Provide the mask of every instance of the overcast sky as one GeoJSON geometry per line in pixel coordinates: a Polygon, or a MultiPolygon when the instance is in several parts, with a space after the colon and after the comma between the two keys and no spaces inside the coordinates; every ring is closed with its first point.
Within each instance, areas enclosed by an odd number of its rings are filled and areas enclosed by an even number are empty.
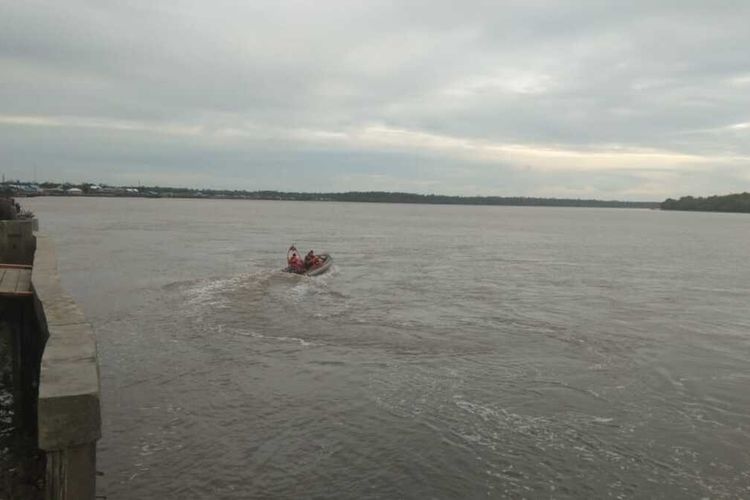
{"type": "Polygon", "coordinates": [[[746,1],[516,1],[294,1],[60,1],[0,0],[0,170],[10,178],[223,188],[319,191],[378,190],[471,195],[515,195],[647,200],[750,190],[750,2],[746,1]]]}

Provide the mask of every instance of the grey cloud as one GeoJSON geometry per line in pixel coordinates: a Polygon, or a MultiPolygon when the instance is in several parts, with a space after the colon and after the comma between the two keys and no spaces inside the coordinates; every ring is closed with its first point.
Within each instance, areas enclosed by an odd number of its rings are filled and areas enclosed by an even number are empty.
{"type": "Polygon", "coordinates": [[[680,194],[676,189],[747,189],[744,158],[750,154],[749,129],[727,127],[750,120],[750,70],[749,4],[742,2],[482,2],[194,2],[8,2],[0,2],[0,116],[65,117],[146,123],[156,132],[111,129],[98,131],[78,126],[52,128],[0,120],[4,168],[13,171],[39,164],[39,171],[61,170],[60,176],[95,177],[106,164],[107,179],[136,173],[182,182],[246,183],[245,187],[292,189],[326,185],[312,174],[324,168],[334,186],[367,189],[367,181],[448,192],[459,186],[501,194],[535,194],[560,188],[560,194],[589,189],[606,197],[652,198],[680,194]],[[545,172],[508,161],[458,158],[423,149],[361,146],[354,142],[300,142],[298,129],[351,135],[372,124],[439,136],[575,150],[627,147],[703,156],[738,156],[739,160],[666,178],[656,175],[656,165],[644,165],[644,171],[545,172]],[[159,135],[166,125],[200,130],[195,135],[159,135]],[[242,139],[219,140],[216,130],[244,130],[242,139]]]}

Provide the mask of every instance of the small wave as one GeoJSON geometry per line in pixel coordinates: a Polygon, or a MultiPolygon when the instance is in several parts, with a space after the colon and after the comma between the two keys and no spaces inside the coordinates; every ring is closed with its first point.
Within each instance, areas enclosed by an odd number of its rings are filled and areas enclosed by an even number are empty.
{"type": "Polygon", "coordinates": [[[611,423],[615,420],[613,418],[601,417],[592,417],[592,422],[596,423],[605,424],[611,423]]]}
{"type": "Polygon", "coordinates": [[[293,286],[290,291],[289,297],[291,298],[292,302],[299,303],[305,301],[307,295],[314,291],[314,287],[309,281],[305,280],[306,281],[301,281],[293,286]]]}
{"type": "Polygon", "coordinates": [[[200,280],[190,287],[185,290],[184,294],[189,305],[197,305],[209,302],[213,303],[219,293],[236,285],[240,277],[236,277],[228,278],[200,280]]]}
{"type": "Polygon", "coordinates": [[[314,343],[301,338],[289,336],[277,336],[264,335],[253,331],[249,331],[235,330],[238,335],[260,339],[273,341],[286,342],[290,342],[297,343],[303,346],[313,346],[318,345],[314,343]]]}

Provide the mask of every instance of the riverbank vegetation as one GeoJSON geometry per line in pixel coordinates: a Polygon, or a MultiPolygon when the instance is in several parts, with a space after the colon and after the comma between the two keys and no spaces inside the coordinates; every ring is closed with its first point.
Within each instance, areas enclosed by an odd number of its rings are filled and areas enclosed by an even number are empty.
{"type": "Polygon", "coordinates": [[[87,183],[77,184],[63,184],[47,183],[34,184],[17,181],[5,189],[17,196],[96,196],[119,197],[182,198],[240,199],[261,200],[320,201],[424,204],[470,205],[539,206],[577,207],[659,208],[659,202],[642,202],[609,200],[526,197],[476,196],[453,196],[433,194],[421,194],[401,192],[361,191],[330,193],[288,192],[269,190],[252,191],[244,190],[201,189],[157,186],[112,186],[87,183]]]}
{"type": "Polygon", "coordinates": [[[686,196],[676,200],[670,198],[663,202],[660,207],[663,210],[707,211],[726,212],[735,212],[750,213],[750,193],[745,192],[741,193],[721,196],[700,197],[686,196]]]}

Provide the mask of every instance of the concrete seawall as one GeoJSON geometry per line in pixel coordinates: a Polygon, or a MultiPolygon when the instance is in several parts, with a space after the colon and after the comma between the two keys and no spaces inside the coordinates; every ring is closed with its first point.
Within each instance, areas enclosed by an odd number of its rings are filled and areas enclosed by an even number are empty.
{"type": "Polygon", "coordinates": [[[19,296],[7,295],[0,297],[3,314],[0,326],[11,337],[15,413],[18,432],[29,435],[43,455],[46,468],[43,483],[45,499],[94,499],[96,488],[96,444],[101,435],[100,388],[96,342],[93,330],[76,304],[62,288],[57,268],[57,255],[52,239],[35,233],[36,221],[0,221],[0,263],[19,266],[32,264],[30,285],[33,293],[19,296]]]}
{"type": "Polygon", "coordinates": [[[41,360],[38,407],[38,430],[39,446],[47,455],[46,486],[47,498],[62,499],[95,498],[96,456],[96,442],[101,436],[100,397],[99,372],[95,337],[91,327],[76,304],[62,288],[57,269],[57,256],[53,242],[48,237],[38,236],[32,274],[32,285],[34,293],[34,308],[41,333],[47,339],[41,360]]]}

